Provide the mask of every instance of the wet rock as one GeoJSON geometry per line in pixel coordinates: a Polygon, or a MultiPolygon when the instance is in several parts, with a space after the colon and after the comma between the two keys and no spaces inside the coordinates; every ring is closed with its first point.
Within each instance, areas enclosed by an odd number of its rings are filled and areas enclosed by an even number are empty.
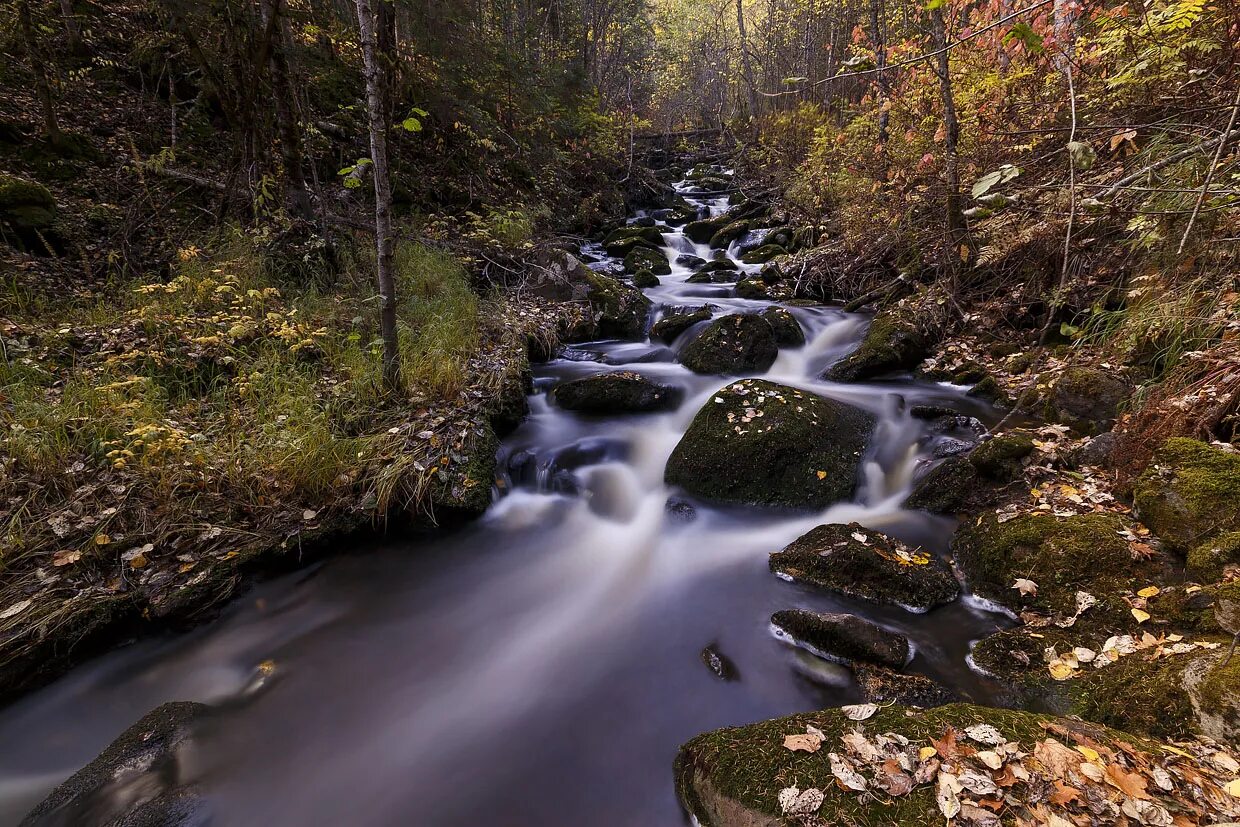
{"type": "Polygon", "coordinates": [[[592,272],[585,277],[588,285],[587,297],[595,323],[596,335],[601,338],[638,339],[643,337],[651,301],[637,289],[609,277],[592,272]]]}
{"type": "Polygon", "coordinates": [[[915,611],[922,611],[955,600],[959,595],[959,586],[948,567],[936,556],[918,548],[911,547],[893,538],[853,523],[820,525],[770,557],[769,564],[772,571],[785,577],[851,596],[877,602],[901,605],[915,611]]]}
{"type": "Polygon", "coordinates": [[[740,298],[757,300],[766,299],[768,296],[766,284],[759,279],[749,278],[737,282],[734,291],[735,295],[740,298]]]}
{"type": "Polygon", "coordinates": [[[735,382],[719,390],[699,411],[667,463],[665,481],[702,497],[721,502],[801,508],[821,508],[852,496],[855,489],[861,457],[875,421],[868,413],[839,402],[764,380],[749,379],[735,382]]]}
{"type": "Polygon", "coordinates": [[[689,312],[675,313],[663,317],[653,325],[650,332],[651,336],[669,344],[695,324],[709,320],[713,315],[710,309],[705,306],[689,312]]]}
{"type": "Polygon", "coordinates": [[[634,248],[624,256],[624,270],[629,273],[636,273],[646,269],[656,275],[666,275],[671,273],[671,267],[663,251],[642,246],[634,248]]]}
{"type": "Polygon", "coordinates": [[[658,383],[630,370],[596,375],[561,383],[553,391],[556,404],[563,409],[584,413],[605,415],[656,411],[673,409],[678,403],[681,394],[678,388],[658,383]]]}
{"type": "Polygon", "coordinates": [[[721,680],[732,681],[739,679],[739,673],[731,660],[718,651],[717,644],[712,643],[702,650],[700,657],[704,665],[721,680]]]}
{"type": "Polygon", "coordinates": [[[615,230],[604,239],[603,246],[608,255],[620,258],[627,256],[634,248],[643,247],[657,250],[663,246],[664,242],[661,232],[652,225],[648,227],[629,226],[615,230]]]}
{"type": "Polygon", "coordinates": [[[1199,730],[1206,735],[1225,743],[1240,743],[1240,657],[1233,656],[1228,660],[1224,653],[1208,655],[1194,660],[1185,669],[1183,675],[1184,687],[1190,700],[1199,730]]]}
{"type": "Polygon", "coordinates": [[[703,244],[708,243],[717,232],[733,220],[727,213],[711,218],[697,220],[689,222],[684,228],[684,233],[688,238],[696,243],[703,244]]]}
{"type": "Polygon", "coordinates": [[[176,702],[158,707],[124,732],[90,763],[54,789],[21,823],[22,827],[70,827],[87,824],[100,827],[188,827],[208,824],[211,819],[203,799],[193,787],[187,787],[178,755],[179,747],[191,737],[194,727],[209,711],[209,707],[198,703],[176,702]]]}
{"type": "Polygon", "coordinates": [[[781,283],[784,277],[781,269],[778,263],[772,262],[762,268],[760,272],[760,278],[766,285],[776,285],[781,283]]]}
{"type": "Polygon", "coordinates": [[[1139,517],[1168,547],[1182,554],[1224,532],[1240,530],[1240,455],[1189,438],[1171,438],[1156,453],[1149,468],[1138,480],[1134,488],[1134,503],[1139,517]]]}
{"type": "Polygon", "coordinates": [[[1108,469],[1113,467],[1116,448],[1118,440],[1115,434],[1108,432],[1092,437],[1088,442],[1072,451],[1067,458],[1069,463],[1076,468],[1092,467],[1108,469]]]}
{"type": "Polygon", "coordinates": [[[1160,577],[1160,566],[1154,562],[1134,560],[1126,541],[1119,533],[1128,527],[1119,515],[1096,513],[1061,518],[1040,514],[1025,514],[1000,522],[995,514],[986,514],[979,522],[962,524],[953,541],[953,553],[974,593],[1018,611],[1027,610],[1068,619],[1078,614],[1078,592],[1087,592],[1098,602],[1080,614],[1079,625],[1127,624],[1131,620],[1124,596],[1154,581],[1160,577]],[[1036,582],[1036,592],[1026,594],[1012,587],[1017,578],[1036,582]]]}
{"type": "Polygon", "coordinates": [[[57,213],[56,203],[48,189],[39,183],[5,174],[0,174],[0,221],[21,238],[37,241],[37,233],[51,228],[55,221],[57,213]]]}
{"type": "Polygon", "coordinates": [[[665,513],[670,521],[678,523],[687,523],[691,522],[697,518],[697,510],[692,504],[681,498],[671,497],[665,502],[665,513]]]}
{"type": "Polygon", "coordinates": [[[810,647],[817,653],[836,661],[847,664],[859,662],[871,663],[898,669],[904,667],[911,655],[908,640],[901,635],[891,632],[852,614],[819,613],[802,610],[784,610],[774,614],[771,619],[772,624],[795,641],[810,647]]]}
{"type": "Polygon", "coordinates": [[[523,290],[537,297],[558,301],[584,301],[590,289],[590,278],[597,275],[571,254],[557,250],[550,250],[540,253],[536,259],[537,266],[529,269],[523,290]]]}
{"type": "Polygon", "coordinates": [[[732,242],[746,234],[751,224],[746,220],[737,220],[728,223],[719,228],[709,239],[709,244],[712,248],[719,249],[727,248],[732,242]]]}
{"type": "Polygon", "coordinates": [[[680,360],[684,366],[695,373],[724,375],[760,372],[767,370],[774,362],[779,352],[772,327],[757,314],[735,314],[722,317],[715,321],[681,351],[680,360]]]}
{"type": "Polygon", "coordinates": [[[767,244],[745,254],[741,257],[741,261],[746,264],[765,264],[775,257],[787,254],[787,250],[776,244],[767,244]]]}
{"type": "Polygon", "coordinates": [[[1133,390],[1132,384],[1117,371],[1086,367],[1073,367],[1066,370],[1056,378],[1046,397],[1043,414],[1049,420],[1063,423],[1083,434],[1090,435],[1108,431],[1112,427],[1119,408],[1130,397],[1133,390]]]}
{"type": "Polygon", "coordinates": [[[735,281],[737,277],[737,267],[731,260],[714,260],[706,263],[686,280],[690,283],[725,283],[735,281]]]}
{"type": "Polygon", "coordinates": [[[863,703],[895,704],[925,708],[937,707],[961,701],[957,695],[936,681],[922,675],[899,672],[879,666],[868,664],[857,664],[854,668],[854,674],[860,689],[863,703]]]}
{"type": "Polygon", "coordinates": [[[1015,478],[1022,470],[1021,461],[1033,452],[1034,448],[1032,435],[1023,431],[1014,431],[994,437],[979,444],[969,456],[970,463],[981,475],[990,479],[1003,481],[1015,478]]]}
{"type": "Polygon", "coordinates": [[[763,311],[759,314],[771,327],[774,333],[777,345],[781,347],[796,347],[804,345],[806,341],[804,332],[792,313],[783,308],[771,307],[763,311]]]}
{"type": "Polygon", "coordinates": [[[970,388],[966,395],[970,397],[982,400],[998,407],[1011,407],[1012,399],[993,376],[985,376],[970,388]]]}
{"type": "Polygon", "coordinates": [[[972,506],[981,504],[985,493],[977,472],[966,456],[951,456],[940,462],[915,481],[911,492],[905,503],[906,508],[942,514],[952,514],[972,510],[972,506]]]}
{"type": "Polygon", "coordinates": [[[645,269],[638,271],[633,277],[632,282],[635,287],[642,288],[648,288],[660,285],[660,279],[649,270],[645,269]]]}
{"type": "Polygon", "coordinates": [[[761,228],[757,229],[752,229],[745,233],[737,239],[737,252],[742,255],[763,246],[767,238],[771,233],[770,228],[761,228]]]}
{"type": "Polygon", "coordinates": [[[706,260],[698,256],[689,254],[681,254],[676,257],[675,264],[689,268],[696,268],[706,264],[706,260]]]}
{"type": "Polygon", "coordinates": [[[911,370],[923,361],[934,342],[934,336],[925,329],[918,318],[913,305],[897,305],[883,311],[874,319],[857,349],[827,369],[822,378],[834,381],[845,382],[860,381],[895,372],[911,370]]]}

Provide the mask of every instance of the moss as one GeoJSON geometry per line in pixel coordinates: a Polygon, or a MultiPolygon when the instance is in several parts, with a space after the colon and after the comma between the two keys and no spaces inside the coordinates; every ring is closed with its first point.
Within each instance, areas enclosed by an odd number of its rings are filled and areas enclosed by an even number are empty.
{"type": "Polygon", "coordinates": [[[851,496],[855,489],[861,456],[875,419],[864,411],[796,389],[762,380],[749,379],[732,383],[719,391],[698,412],[671,455],[665,471],[665,481],[712,500],[742,504],[819,508],[851,496]]]}
{"type": "Polygon", "coordinates": [[[561,383],[554,390],[555,402],[565,409],[586,413],[606,415],[633,412],[664,410],[674,407],[680,398],[679,388],[660,384],[631,371],[622,371],[601,374],[561,383]]]}
{"type": "Polygon", "coordinates": [[[1219,635],[1227,631],[1215,615],[1216,604],[1220,600],[1240,601],[1240,580],[1191,589],[1177,586],[1165,588],[1156,596],[1150,599],[1148,609],[1153,617],[1153,623],[1184,633],[1219,635]]]}
{"type": "Polygon", "coordinates": [[[499,440],[489,424],[483,423],[475,428],[468,445],[465,462],[446,474],[437,474],[435,483],[432,489],[432,511],[439,520],[471,519],[483,514],[492,502],[492,488],[496,477],[497,467],[496,455],[499,448],[499,440]]]}
{"type": "Polygon", "coordinates": [[[1195,726],[1191,699],[1183,684],[1182,673],[1189,656],[1176,656],[1150,661],[1137,652],[1101,669],[1083,671],[1080,677],[1073,679],[1066,687],[1071,696],[1071,710],[1073,714],[1130,732],[1162,738],[1185,738],[1195,733],[1195,726]]]}
{"type": "Polygon", "coordinates": [[[774,332],[769,324],[757,314],[732,314],[716,320],[680,352],[680,362],[694,373],[723,375],[762,372],[771,367],[778,355],[774,332]]]}
{"type": "Polygon", "coordinates": [[[658,286],[660,282],[659,278],[651,271],[647,269],[643,269],[636,272],[632,280],[634,286],[640,288],[648,288],[658,286]]]}
{"type": "Polygon", "coordinates": [[[808,645],[829,658],[844,663],[868,662],[896,669],[902,668],[910,658],[909,641],[901,635],[886,630],[857,616],[846,614],[819,613],[802,610],[785,610],[775,613],[770,621],[796,640],[808,645]]]}
{"type": "Polygon", "coordinates": [[[787,251],[782,247],[776,244],[766,244],[756,249],[750,251],[742,256],[741,261],[747,264],[763,264],[770,261],[777,256],[786,255],[787,251]]]}
{"type": "Polygon", "coordinates": [[[1223,576],[1225,566],[1240,564],[1240,531],[1230,531],[1210,541],[1198,545],[1189,552],[1187,558],[1187,573],[1192,577],[1205,582],[1219,581],[1223,576]]]}
{"type": "Polygon", "coordinates": [[[589,270],[584,276],[589,286],[588,300],[596,320],[596,334],[603,338],[637,339],[643,336],[650,302],[638,289],[589,270]]]}
{"type": "Polygon", "coordinates": [[[1240,530],[1240,456],[1189,438],[1171,438],[1157,451],[1150,467],[1138,480],[1134,488],[1134,503],[1142,521],[1173,550],[1184,553],[1224,532],[1240,530]]]}
{"type": "Polygon", "coordinates": [[[959,586],[946,564],[933,555],[907,546],[895,539],[853,523],[849,525],[833,524],[817,526],[780,551],[771,555],[769,564],[772,571],[816,586],[871,601],[899,604],[915,610],[923,610],[955,600],[959,594],[959,586]]]}
{"type": "Polygon", "coordinates": [[[736,220],[728,223],[719,228],[709,239],[709,245],[713,248],[721,249],[726,248],[729,244],[743,236],[750,229],[750,223],[745,220],[736,220]]]}
{"type": "Polygon", "coordinates": [[[968,392],[969,397],[981,399],[994,405],[1004,407],[1009,406],[1012,400],[996,379],[992,376],[986,376],[976,383],[968,392]]]}
{"type": "Polygon", "coordinates": [[[665,316],[653,325],[650,332],[651,336],[669,344],[694,325],[709,320],[712,316],[711,310],[705,306],[691,312],[672,314],[665,316]]]}
{"type": "Polygon", "coordinates": [[[1240,657],[1219,654],[1197,659],[1185,672],[1185,682],[1200,725],[1205,734],[1225,742],[1234,742],[1240,734],[1240,657]]]}
{"type": "Polygon", "coordinates": [[[1007,481],[1016,477],[1021,471],[1021,460],[1033,453],[1034,445],[1032,436],[1026,432],[1015,431],[992,438],[981,443],[968,455],[969,464],[980,474],[990,479],[1007,481]]]}
{"type": "Polygon", "coordinates": [[[797,347],[805,344],[806,340],[803,330],[793,314],[781,307],[770,307],[758,314],[770,324],[775,335],[777,344],[781,347],[797,347]]]}
{"type": "Polygon", "coordinates": [[[735,290],[736,296],[740,298],[761,300],[768,297],[766,284],[760,279],[751,278],[739,281],[736,285],[735,290]]]}
{"type": "Polygon", "coordinates": [[[689,222],[684,229],[685,235],[691,240],[700,244],[708,243],[716,233],[733,219],[726,213],[716,217],[689,222]]]}
{"type": "Polygon", "coordinates": [[[1060,422],[1085,435],[1094,435],[1109,430],[1121,405],[1127,400],[1132,390],[1130,383],[1116,372],[1090,367],[1068,367],[1055,380],[1046,396],[1042,413],[1047,420],[1060,422]]]}
{"type": "Polygon", "coordinates": [[[630,273],[636,273],[645,270],[656,275],[666,275],[671,273],[671,267],[663,251],[643,246],[639,246],[632,249],[624,258],[624,269],[630,273]]]}
{"type": "Polygon", "coordinates": [[[30,231],[44,230],[51,227],[56,218],[56,204],[50,192],[41,184],[13,176],[0,174],[0,221],[7,223],[21,234],[30,231]]]}
{"type": "Polygon", "coordinates": [[[1085,591],[1095,596],[1099,602],[1082,616],[1082,623],[1104,623],[1108,620],[1126,619],[1128,607],[1120,595],[1135,584],[1138,589],[1154,578],[1153,565],[1133,561],[1126,541],[1116,533],[1126,526],[1117,515],[1091,514],[1060,518],[1048,515],[1023,515],[1000,523],[992,513],[977,524],[963,524],[952,543],[957,560],[976,594],[1017,608],[1069,616],[1076,614],[1076,591],[1085,591]],[[1036,594],[1024,595],[1010,587],[1016,578],[1032,579],[1038,586],[1036,594]]]}
{"type": "Polygon", "coordinates": [[[984,486],[979,486],[978,472],[966,456],[947,457],[917,481],[905,504],[907,508],[945,514],[957,513],[969,510],[978,492],[984,490],[984,486]]]}
{"type": "Polygon", "coordinates": [[[834,381],[859,381],[888,373],[911,369],[923,360],[930,344],[928,337],[922,332],[916,323],[902,312],[904,308],[896,308],[879,315],[874,319],[859,347],[824,373],[824,378],[834,381]]]}
{"type": "Polygon", "coordinates": [[[609,255],[620,257],[624,256],[636,246],[646,246],[657,249],[663,246],[664,240],[661,232],[656,227],[622,227],[608,234],[603,243],[604,248],[609,255]]]}
{"type": "MultiPolygon", "coordinates": [[[[858,726],[836,709],[785,717],[742,727],[727,728],[697,736],[682,747],[675,764],[677,792],[685,806],[704,827],[721,827],[728,823],[767,824],[751,815],[757,813],[770,817],[770,823],[785,823],[778,806],[778,792],[787,786],[822,789],[826,798],[818,813],[819,823],[849,825],[941,825],[944,821],[935,803],[933,785],[925,785],[898,799],[879,795],[861,795],[840,789],[833,779],[826,748],[814,753],[792,752],[781,745],[786,734],[806,731],[807,724],[822,729],[828,744],[838,744],[840,737],[858,726]],[[729,813],[736,818],[724,820],[729,813]]],[[[941,736],[947,728],[961,729],[979,723],[991,724],[1010,740],[1020,741],[1027,748],[1046,735],[1042,726],[1052,717],[1033,713],[952,704],[924,711],[894,706],[884,708],[863,724],[867,732],[895,732],[919,744],[941,736]]],[[[1090,728],[1091,736],[1104,741],[1110,734],[1090,728]]]]}

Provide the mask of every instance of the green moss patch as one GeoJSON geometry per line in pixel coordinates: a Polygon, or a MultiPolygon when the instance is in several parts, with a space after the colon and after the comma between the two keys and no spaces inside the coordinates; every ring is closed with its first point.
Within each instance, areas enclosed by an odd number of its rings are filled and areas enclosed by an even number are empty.
{"type": "Polygon", "coordinates": [[[1192,439],[1172,438],[1156,453],[1150,467],[1138,480],[1134,488],[1134,503],[1142,521],[1172,549],[1184,553],[1222,533],[1240,530],[1240,456],[1192,439]]]}

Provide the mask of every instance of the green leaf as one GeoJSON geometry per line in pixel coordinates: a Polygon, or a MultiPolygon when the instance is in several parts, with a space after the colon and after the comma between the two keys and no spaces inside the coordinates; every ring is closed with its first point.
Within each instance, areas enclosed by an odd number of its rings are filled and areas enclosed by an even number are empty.
{"type": "Polygon", "coordinates": [[[1078,170],[1087,170],[1092,167],[1096,159],[1096,152],[1089,143],[1080,141],[1073,141],[1068,143],[1067,148],[1070,155],[1073,167],[1078,170]]]}
{"type": "Polygon", "coordinates": [[[408,132],[420,132],[423,128],[421,121],[414,117],[409,117],[404,120],[401,125],[404,130],[408,132]]]}
{"type": "Polygon", "coordinates": [[[1006,183],[1013,180],[1021,174],[1022,170],[1010,164],[1006,164],[982,177],[973,185],[971,192],[972,197],[977,199],[983,196],[995,186],[1006,183]]]}
{"type": "Polygon", "coordinates": [[[425,110],[418,107],[414,107],[410,110],[412,114],[420,117],[427,117],[429,113],[425,110]]]}
{"type": "Polygon", "coordinates": [[[944,6],[947,0],[929,0],[925,5],[926,10],[932,11],[940,8],[944,6]]]}
{"type": "Polygon", "coordinates": [[[1044,38],[1039,34],[1026,22],[1018,22],[1003,36],[1002,41],[1005,46],[1013,41],[1020,41],[1031,54],[1041,54],[1044,50],[1044,38]]]}

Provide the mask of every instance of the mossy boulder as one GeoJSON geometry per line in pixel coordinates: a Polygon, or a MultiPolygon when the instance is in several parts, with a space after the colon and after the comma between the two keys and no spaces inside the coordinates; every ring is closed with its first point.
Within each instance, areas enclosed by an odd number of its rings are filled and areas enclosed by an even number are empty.
{"type": "Polygon", "coordinates": [[[646,322],[651,303],[638,289],[614,279],[591,271],[584,277],[588,285],[587,299],[595,322],[595,334],[601,338],[638,339],[644,337],[646,322]]]}
{"type": "Polygon", "coordinates": [[[602,415],[656,411],[674,408],[682,395],[678,388],[655,382],[631,370],[596,375],[560,383],[554,389],[553,393],[556,404],[563,409],[584,413],[602,415]]]}
{"type": "Polygon", "coordinates": [[[634,274],[632,282],[635,287],[642,288],[648,288],[658,286],[660,283],[659,277],[647,269],[643,269],[634,274]]]}
{"type": "Polygon", "coordinates": [[[873,416],[849,405],[765,380],[747,379],[723,387],[700,409],[670,457],[665,470],[665,481],[702,497],[720,502],[799,508],[821,508],[852,496],[855,489],[861,457],[874,426],[873,416]]]}
{"type": "Polygon", "coordinates": [[[0,236],[18,249],[41,251],[47,246],[41,236],[54,235],[53,227],[57,214],[56,203],[48,189],[39,183],[0,173],[0,236]]]}
{"type": "Polygon", "coordinates": [[[717,319],[680,352],[680,362],[694,373],[723,375],[761,372],[770,368],[779,353],[772,327],[757,314],[733,314],[717,319]]]}
{"type": "Polygon", "coordinates": [[[735,295],[739,298],[755,300],[760,300],[768,298],[768,292],[766,284],[760,279],[756,278],[748,278],[737,282],[734,291],[735,295]]]}
{"type": "Polygon", "coordinates": [[[726,225],[733,221],[733,217],[725,213],[719,216],[689,222],[684,228],[685,236],[696,243],[705,244],[711,241],[712,237],[726,225]]]}
{"type": "Polygon", "coordinates": [[[211,710],[200,703],[172,702],[156,708],[119,736],[95,759],[57,787],[22,820],[22,827],[50,824],[140,825],[173,825],[206,824],[210,819],[205,802],[193,786],[186,786],[191,772],[181,765],[178,748],[192,736],[195,727],[211,710]]]}
{"type": "Polygon", "coordinates": [[[1197,546],[1187,553],[1187,574],[1203,582],[1214,582],[1223,578],[1225,566],[1240,565],[1240,531],[1230,531],[1197,546]]]}
{"type": "Polygon", "coordinates": [[[881,313],[874,319],[857,349],[827,369],[823,376],[827,380],[843,382],[861,381],[894,372],[911,370],[923,361],[933,343],[933,339],[919,324],[903,306],[881,313]]]}
{"type": "Polygon", "coordinates": [[[749,230],[750,222],[743,220],[736,220],[725,224],[713,234],[709,240],[709,244],[712,248],[719,249],[727,248],[730,244],[744,236],[749,230]]]}
{"type": "Polygon", "coordinates": [[[960,513],[978,510],[996,497],[1001,486],[1021,478],[1022,466],[1021,461],[1032,452],[1034,447],[1031,435],[1023,431],[1013,431],[982,442],[965,456],[949,456],[933,467],[914,483],[913,489],[905,503],[908,508],[946,514],[960,513]]]}
{"type": "Polygon", "coordinates": [[[1011,480],[1022,471],[1021,461],[1032,453],[1035,448],[1032,435],[1024,431],[1013,431],[981,442],[969,455],[969,462],[982,476],[994,480],[1011,480]]]}
{"type": "Polygon", "coordinates": [[[1079,624],[1092,625],[1130,622],[1129,607],[1122,595],[1140,589],[1161,575],[1161,568],[1151,561],[1135,561],[1121,532],[1129,526],[1114,514],[1097,513],[1060,517],[1040,514],[1024,514],[1001,522],[996,514],[988,514],[976,523],[963,523],[953,541],[954,555],[974,593],[1017,610],[1025,610],[1068,618],[1078,615],[1077,592],[1090,593],[1098,602],[1082,614],[1079,624]],[[1012,587],[1017,578],[1036,582],[1036,592],[1025,594],[1012,587]]]}
{"type": "Polygon", "coordinates": [[[1226,653],[1216,653],[1195,659],[1183,671],[1183,684],[1191,705],[1198,727],[1202,733],[1225,743],[1240,744],[1240,658],[1226,653]]]}
{"type": "Polygon", "coordinates": [[[617,257],[623,257],[636,247],[644,246],[656,249],[663,247],[664,241],[661,231],[652,226],[646,227],[630,226],[614,230],[603,240],[603,247],[608,254],[617,257]]]}
{"type": "Polygon", "coordinates": [[[669,344],[694,325],[709,320],[713,314],[709,307],[704,306],[690,311],[671,313],[660,318],[652,327],[650,332],[651,338],[658,339],[669,344]]]}
{"type": "Polygon", "coordinates": [[[746,264],[764,264],[779,256],[787,254],[787,250],[776,244],[766,244],[754,250],[749,251],[742,256],[741,261],[746,264]]]}
{"type": "MultiPolygon", "coordinates": [[[[1152,660],[1138,653],[1123,657],[1117,662],[1100,669],[1088,669],[1059,689],[1068,695],[1068,709],[1073,714],[1133,733],[1155,737],[1181,739],[1190,737],[1201,731],[1193,710],[1192,699],[1185,682],[1185,669],[1191,662],[1192,656],[1171,656],[1152,660]]],[[[1045,664],[1039,660],[1040,671],[1046,673],[1045,664]]]]}
{"type": "Polygon", "coordinates": [[[1168,547],[1182,554],[1220,534],[1240,529],[1240,455],[1189,438],[1171,438],[1157,451],[1150,466],[1134,485],[1134,503],[1140,518],[1168,547]]]}
{"type": "Polygon", "coordinates": [[[816,527],[770,557],[769,568],[778,575],[850,596],[876,602],[900,605],[915,611],[923,611],[954,600],[959,596],[959,586],[946,564],[933,554],[907,545],[894,538],[855,524],[828,524],[816,527]]]}
{"type": "Polygon", "coordinates": [[[1070,367],[1057,377],[1047,393],[1042,413],[1046,419],[1065,424],[1086,436],[1109,431],[1120,408],[1132,395],[1133,385],[1119,372],[1090,367],[1070,367]]]}
{"type": "Polygon", "coordinates": [[[804,332],[800,324],[792,313],[782,307],[770,307],[758,314],[772,327],[777,344],[781,347],[798,347],[804,345],[806,341],[804,332]]]}
{"type": "Polygon", "coordinates": [[[901,635],[891,632],[855,615],[839,613],[820,613],[802,610],[784,610],[774,614],[771,619],[772,624],[796,642],[810,647],[812,651],[834,661],[849,664],[859,662],[876,664],[897,669],[902,668],[912,656],[908,640],[901,635]]]}
{"type": "MultiPolygon", "coordinates": [[[[1163,760],[1164,752],[1153,743],[1095,724],[1036,713],[950,703],[930,710],[889,705],[859,725],[838,708],[807,713],[701,734],[683,745],[675,761],[676,790],[683,805],[701,827],[802,827],[806,825],[862,825],[870,827],[941,827],[945,820],[936,802],[935,772],[927,773],[926,780],[900,796],[886,795],[873,783],[863,792],[850,791],[836,781],[830,755],[849,755],[841,741],[844,735],[860,730],[869,738],[888,732],[907,740],[910,768],[917,763],[919,750],[943,738],[948,729],[956,732],[962,744],[969,743],[964,731],[980,723],[995,728],[1005,741],[1015,741],[1022,753],[1029,753],[1052,732],[1067,752],[1075,742],[1114,754],[1130,753],[1148,764],[1163,760]],[[781,792],[791,787],[822,791],[821,803],[802,814],[786,812],[780,801],[781,792]],[[806,733],[809,726],[823,734],[822,748],[813,752],[787,750],[782,744],[786,735],[806,733]]],[[[1017,780],[1007,791],[1008,807],[1027,807],[1046,800],[1047,794],[1033,789],[1053,789],[1049,781],[1038,780],[1029,788],[1017,780]]],[[[953,824],[998,824],[999,816],[969,804],[953,824]],[[965,819],[976,812],[978,821],[965,819]]],[[[1196,769],[1216,777],[1196,759],[1184,759],[1197,764],[1196,769]]],[[[963,751],[966,755],[984,747],[975,744],[963,751]]],[[[1008,809],[1003,822],[1017,823],[1008,809]]],[[[875,774],[868,770],[865,776],[872,782],[875,774]]],[[[1038,823],[1031,815],[1024,822],[1038,823]]],[[[1155,797],[1161,793],[1151,784],[1155,797]]]]}
{"type": "Polygon", "coordinates": [[[633,248],[624,258],[624,268],[627,273],[636,273],[645,270],[655,275],[666,275],[671,273],[671,267],[663,251],[642,246],[633,248]]]}
{"type": "Polygon", "coordinates": [[[736,281],[738,267],[731,260],[715,260],[706,263],[700,267],[686,280],[690,283],[724,283],[736,281]]]}

